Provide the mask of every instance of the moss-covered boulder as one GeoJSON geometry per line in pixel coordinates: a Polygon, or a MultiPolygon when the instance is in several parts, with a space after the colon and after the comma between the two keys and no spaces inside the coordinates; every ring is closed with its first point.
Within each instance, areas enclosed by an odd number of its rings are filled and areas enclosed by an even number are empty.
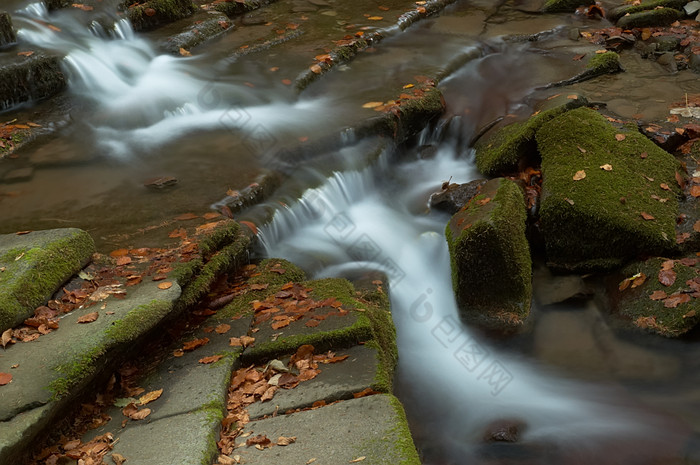
{"type": "Polygon", "coordinates": [[[496,130],[488,137],[479,141],[475,146],[475,163],[480,172],[488,176],[498,176],[502,174],[517,171],[521,160],[533,159],[537,158],[537,149],[535,135],[538,129],[544,124],[554,118],[570,110],[587,104],[586,98],[579,97],[559,106],[537,113],[524,122],[513,123],[496,130]]]}
{"type": "Polygon", "coordinates": [[[0,332],[19,324],[29,317],[33,315],[35,308],[45,303],[63,283],[80,270],[87,264],[95,250],[93,239],[85,231],[71,228],[31,232],[25,235],[6,234],[0,236],[0,332]]]}
{"type": "Polygon", "coordinates": [[[594,4],[596,2],[593,0],[547,0],[542,7],[542,11],[546,13],[565,12],[573,12],[580,6],[585,6],[594,4]]]}
{"type": "Polygon", "coordinates": [[[531,275],[531,261],[528,241],[525,234],[527,214],[523,195],[519,187],[511,181],[501,177],[490,181],[483,186],[479,195],[475,196],[463,209],[452,217],[446,228],[446,237],[450,251],[454,291],[463,318],[489,328],[501,330],[512,330],[522,325],[529,313],[532,292],[531,275]]]}
{"type": "Polygon", "coordinates": [[[627,266],[621,273],[619,278],[611,282],[609,295],[615,312],[636,327],[667,337],[677,337],[686,333],[700,322],[700,258],[693,254],[688,257],[675,260],[663,258],[654,258],[627,266]]]}
{"type": "Polygon", "coordinates": [[[653,10],[659,7],[671,8],[679,11],[683,9],[688,0],[648,0],[637,4],[626,4],[612,9],[608,12],[607,17],[610,21],[616,21],[620,18],[628,14],[640,13],[638,12],[653,10]]]}
{"type": "Polygon", "coordinates": [[[16,42],[16,35],[13,27],[11,18],[9,14],[5,12],[0,12],[0,47],[2,47],[16,42]]]}
{"type": "Polygon", "coordinates": [[[677,195],[681,192],[675,181],[680,165],[671,155],[658,147],[633,128],[616,128],[603,116],[590,108],[581,108],[566,113],[542,126],[536,137],[542,160],[543,179],[540,212],[540,225],[546,248],[547,258],[553,264],[560,267],[579,270],[612,268],[620,265],[626,260],[641,255],[659,255],[675,248],[675,226],[678,209],[677,195]]]}
{"type": "Polygon", "coordinates": [[[51,97],[63,90],[66,86],[66,79],[61,70],[60,57],[37,54],[29,57],[18,57],[17,62],[0,67],[0,110],[18,103],[33,100],[39,100],[51,97]]]}
{"type": "Polygon", "coordinates": [[[123,7],[135,30],[140,31],[153,29],[158,27],[192,15],[197,11],[197,6],[190,0],[150,0],[142,3],[124,2],[123,7]]]}
{"type": "Polygon", "coordinates": [[[684,15],[681,11],[671,8],[666,8],[662,7],[657,9],[642,11],[635,13],[627,14],[621,17],[617,22],[617,26],[625,29],[649,27],[662,27],[667,26],[681,19],[684,15]]]}

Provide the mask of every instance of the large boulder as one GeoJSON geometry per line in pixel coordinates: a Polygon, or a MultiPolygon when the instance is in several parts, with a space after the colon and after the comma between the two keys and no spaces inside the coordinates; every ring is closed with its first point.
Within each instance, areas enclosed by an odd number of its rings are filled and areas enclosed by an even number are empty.
{"type": "Polygon", "coordinates": [[[612,9],[608,12],[607,17],[610,21],[616,21],[626,15],[630,15],[641,12],[654,10],[660,8],[669,8],[677,10],[682,10],[688,0],[649,0],[636,4],[625,4],[612,9]]]}
{"type": "Polygon", "coordinates": [[[486,183],[481,190],[464,208],[453,216],[446,227],[446,237],[450,251],[454,292],[463,318],[491,329],[512,330],[522,326],[529,313],[532,293],[531,276],[531,261],[528,241],[525,234],[527,214],[524,197],[517,184],[504,178],[497,178],[486,183]]]}
{"type": "Polygon", "coordinates": [[[625,29],[651,27],[661,27],[668,26],[684,17],[683,12],[672,8],[666,8],[662,7],[655,9],[642,11],[635,13],[626,14],[617,21],[617,26],[625,29]]]}
{"type": "Polygon", "coordinates": [[[16,35],[13,27],[11,18],[9,14],[5,12],[0,11],[0,48],[16,42],[16,35]]]}
{"type": "Polygon", "coordinates": [[[566,113],[542,126],[536,137],[542,160],[543,182],[540,209],[540,226],[550,263],[559,267],[576,270],[609,269],[621,265],[624,261],[640,255],[659,255],[675,249],[675,228],[680,190],[677,181],[681,167],[674,157],[651,142],[634,127],[616,128],[603,116],[590,108],[580,108],[566,113]]]}

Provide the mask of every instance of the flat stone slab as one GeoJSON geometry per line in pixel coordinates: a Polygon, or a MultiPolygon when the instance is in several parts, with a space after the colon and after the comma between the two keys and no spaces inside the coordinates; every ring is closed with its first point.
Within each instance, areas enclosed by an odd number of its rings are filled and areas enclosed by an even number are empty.
{"type": "Polygon", "coordinates": [[[250,432],[250,436],[265,435],[275,444],[279,437],[296,437],[296,441],[288,446],[274,446],[260,450],[252,446],[237,447],[232,455],[240,455],[242,464],[255,465],[304,464],[308,463],[329,464],[346,464],[352,461],[374,465],[421,464],[411,438],[402,408],[397,399],[390,395],[381,394],[341,402],[316,409],[250,422],[244,429],[242,437],[250,432]]]}
{"type": "Polygon", "coordinates": [[[30,232],[22,235],[10,234],[0,235],[0,332],[19,324],[32,315],[36,307],[45,303],[63,283],[87,264],[95,250],[94,242],[87,232],[74,228],[30,232]]]}
{"type": "Polygon", "coordinates": [[[337,351],[336,356],[350,355],[347,359],[338,363],[319,365],[321,372],[316,378],[304,382],[292,389],[279,389],[270,401],[251,404],[247,409],[251,419],[255,419],[272,414],[276,412],[282,413],[292,410],[310,407],[317,401],[325,401],[329,403],[339,400],[352,399],[354,393],[358,393],[368,388],[374,388],[378,376],[381,376],[381,367],[376,348],[364,345],[360,345],[346,350],[337,351]]]}

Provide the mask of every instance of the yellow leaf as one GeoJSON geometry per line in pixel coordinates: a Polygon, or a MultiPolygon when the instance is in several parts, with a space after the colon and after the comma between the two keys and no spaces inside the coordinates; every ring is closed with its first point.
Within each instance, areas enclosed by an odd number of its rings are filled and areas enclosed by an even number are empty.
{"type": "Polygon", "coordinates": [[[600,168],[606,171],[612,171],[613,167],[609,164],[603,164],[605,165],[601,165],[600,168]]]}
{"type": "Polygon", "coordinates": [[[181,47],[179,50],[180,55],[183,56],[191,56],[191,52],[181,47]]]}
{"type": "Polygon", "coordinates": [[[586,174],[584,170],[578,170],[573,177],[573,180],[576,181],[584,179],[586,176],[586,174]]]}
{"type": "Polygon", "coordinates": [[[384,104],[382,103],[384,102],[379,102],[371,101],[373,102],[368,102],[362,105],[362,108],[367,108],[369,109],[378,107],[384,104]]]}
{"type": "Polygon", "coordinates": [[[139,398],[139,404],[141,405],[145,405],[151,402],[156,400],[162,395],[163,391],[163,389],[159,389],[161,390],[152,391],[144,395],[139,398]]]}
{"type": "Polygon", "coordinates": [[[376,21],[381,20],[384,18],[380,16],[371,16],[366,19],[376,21]]]}

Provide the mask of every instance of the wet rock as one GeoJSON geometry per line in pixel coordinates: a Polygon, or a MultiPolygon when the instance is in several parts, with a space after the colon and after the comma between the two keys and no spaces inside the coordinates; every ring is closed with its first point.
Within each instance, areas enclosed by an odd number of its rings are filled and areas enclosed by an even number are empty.
{"type": "Polygon", "coordinates": [[[584,6],[595,4],[594,0],[547,0],[543,6],[542,11],[547,13],[562,12],[574,12],[579,6],[586,5],[584,6]]]}
{"type": "Polygon", "coordinates": [[[688,332],[700,322],[700,260],[694,253],[689,256],[675,260],[663,258],[652,258],[640,263],[635,263],[623,269],[619,276],[613,277],[609,285],[611,304],[618,314],[632,325],[644,330],[668,337],[677,337],[688,332]]]}
{"type": "Polygon", "coordinates": [[[653,42],[657,44],[657,50],[660,52],[670,52],[678,50],[680,46],[681,39],[677,37],[671,36],[660,36],[655,38],[653,42]]]}
{"type": "Polygon", "coordinates": [[[63,90],[66,86],[66,79],[60,68],[60,57],[43,55],[33,55],[29,57],[20,57],[17,62],[0,68],[0,109],[5,109],[19,103],[31,100],[40,100],[53,96],[63,90]]]}
{"type": "Polygon", "coordinates": [[[190,0],[151,0],[141,3],[134,3],[130,1],[124,2],[122,6],[131,22],[134,29],[138,31],[150,30],[158,27],[192,15],[198,10],[197,6],[190,0]]]}
{"type": "Polygon", "coordinates": [[[5,12],[0,12],[0,48],[5,46],[16,42],[16,35],[13,27],[11,18],[9,14],[5,12]]]}
{"type": "Polygon", "coordinates": [[[238,16],[247,12],[255,10],[274,1],[275,0],[246,0],[241,2],[237,1],[217,3],[215,6],[216,10],[225,14],[230,17],[238,16]]]}
{"type": "Polygon", "coordinates": [[[518,441],[523,430],[525,429],[526,425],[524,421],[517,419],[503,419],[501,420],[497,420],[491,423],[485,428],[485,432],[483,436],[483,441],[488,443],[491,442],[508,442],[512,443],[518,441]]]}
{"type": "Polygon", "coordinates": [[[605,117],[588,108],[580,108],[566,113],[545,124],[537,133],[537,142],[542,158],[542,173],[543,179],[540,212],[540,224],[548,259],[552,265],[574,270],[605,269],[616,267],[626,260],[644,254],[665,253],[675,248],[675,226],[678,209],[677,195],[681,192],[676,182],[676,170],[681,170],[679,162],[671,155],[654,144],[636,130],[615,127],[605,117]]]}
{"type": "Polygon", "coordinates": [[[666,122],[659,122],[639,125],[640,132],[666,151],[672,153],[676,151],[680,145],[688,139],[676,131],[677,124],[666,122]]]}
{"type": "Polygon", "coordinates": [[[429,201],[430,208],[454,214],[462,208],[472,198],[478,193],[480,189],[487,181],[486,179],[479,179],[463,184],[452,183],[442,190],[431,194],[429,201]]]}
{"type": "Polygon", "coordinates": [[[533,271],[533,289],[535,301],[540,305],[549,305],[566,301],[573,298],[580,297],[590,294],[590,291],[583,278],[578,275],[555,275],[546,267],[539,267],[533,271]]]}
{"type": "Polygon", "coordinates": [[[617,26],[625,29],[651,27],[660,27],[667,26],[677,21],[683,17],[683,13],[678,10],[670,8],[660,8],[647,11],[642,11],[625,15],[618,20],[617,26]]]}
{"type": "Polygon", "coordinates": [[[516,171],[522,160],[536,158],[537,150],[535,135],[537,130],[548,121],[572,109],[584,105],[588,102],[583,98],[576,98],[568,101],[561,105],[539,113],[524,122],[515,123],[493,130],[488,137],[480,139],[475,146],[475,159],[476,165],[480,172],[488,176],[497,176],[501,174],[516,171]]]}
{"type": "Polygon", "coordinates": [[[696,73],[700,73],[700,53],[693,53],[691,52],[689,56],[688,66],[692,71],[696,73]]]}
{"type": "Polygon", "coordinates": [[[12,170],[5,174],[1,180],[5,183],[10,183],[30,181],[33,176],[35,170],[31,167],[25,167],[12,170]]]}
{"type": "Polygon", "coordinates": [[[258,176],[254,182],[244,188],[237,191],[230,190],[226,198],[212,205],[214,209],[228,213],[237,213],[262,201],[278,188],[281,182],[280,175],[275,173],[269,173],[258,176]]]}
{"type": "Polygon", "coordinates": [[[607,17],[610,21],[614,22],[626,15],[653,10],[659,7],[664,7],[677,10],[681,10],[687,2],[687,0],[653,0],[641,2],[640,4],[629,4],[620,6],[609,11],[607,17]]]}
{"type": "Polygon", "coordinates": [[[537,89],[547,89],[557,87],[569,86],[578,83],[607,74],[611,74],[623,71],[619,61],[619,54],[609,51],[604,53],[593,55],[589,61],[585,70],[571,78],[549,84],[537,89]]]}
{"type": "Polygon", "coordinates": [[[451,257],[453,284],[461,314],[464,319],[488,328],[504,331],[514,330],[522,326],[529,313],[532,293],[531,276],[531,261],[529,247],[525,234],[527,216],[524,197],[519,187],[512,181],[498,177],[484,184],[479,194],[471,199],[465,208],[454,215],[446,226],[446,235],[451,257]]]}
{"type": "Polygon", "coordinates": [[[669,52],[664,53],[657,58],[657,63],[666,71],[671,74],[677,73],[678,69],[675,58],[673,53],[669,52]]]}
{"type": "Polygon", "coordinates": [[[234,26],[229,20],[227,16],[218,12],[209,12],[209,14],[202,15],[202,19],[197,21],[186,30],[178,34],[169,37],[161,43],[161,48],[172,54],[179,55],[181,49],[188,50],[207,41],[219,36],[234,26]]]}
{"type": "Polygon", "coordinates": [[[156,190],[160,190],[165,188],[174,186],[178,183],[177,179],[171,176],[163,176],[159,177],[153,178],[144,182],[144,186],[150,189],[156,190]]]}

